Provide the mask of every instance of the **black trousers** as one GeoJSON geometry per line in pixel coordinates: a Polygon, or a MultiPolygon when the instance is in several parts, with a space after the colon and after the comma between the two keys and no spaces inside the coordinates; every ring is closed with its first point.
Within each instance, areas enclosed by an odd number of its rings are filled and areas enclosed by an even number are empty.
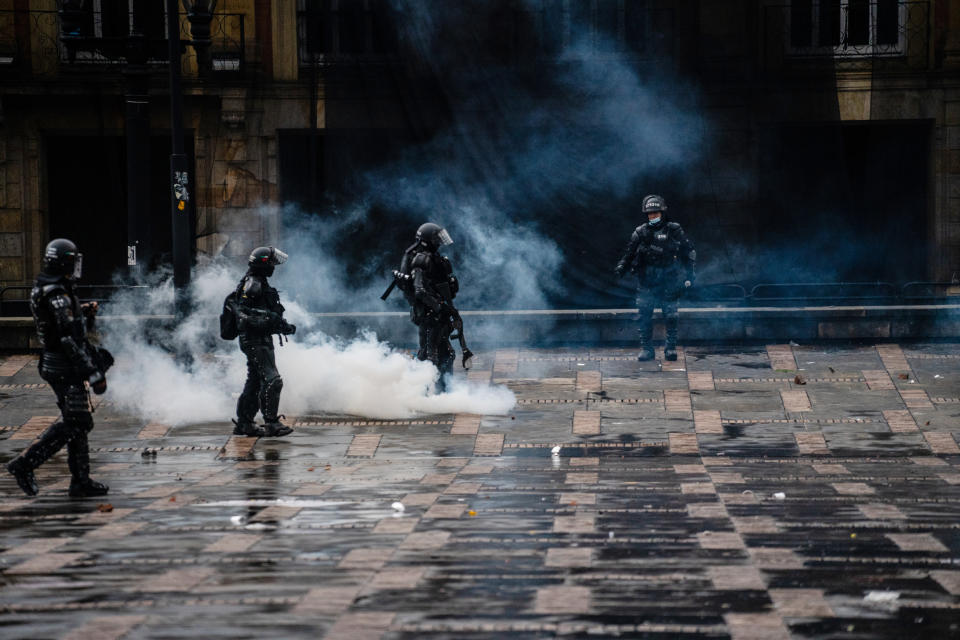
{"type": "Polygon", "coordinates": [[[658,306],[662,309],[666,333],[667,343],[675,346],[678,334],[678,304],[682,286],[682,275],[678,270],[671,268],[665,269],[651,269],[640,279],[637,294],[637,302],[639,313],[638,329],[641,341],[648,344],[652,338],[652,316],[654,308],[658,306]]]}
{"type": "Polygon", "coordinates": [[[247,378],[242,392],[238,400],[237,409],[238,423],[252,423],[259,409],[266,423],[278,421],[278,410],[283,382],[276,366],[274,348],[272,342],[268,343],[261,341],[245,341],[241,336],[240,347],[247,359],[247,378]]]}
{"type": "Polygon", "coordinates": [[[94,425],[88,394],[82,377],[72,374],[53,374],[41,368],[40,374],[51,386],[57,398],[57,403],[61,413],[59,419],[52,424],[25,450],[19,455],[14,464],[26,470],[34,470],[59,451],[66,445],[68,450],[67,462],[74,481],[83,482],[89,479],[90,466],[89,459],[88,436],[94,425]]]}
{"type": "Polygon", "coordinates": [[[434,364],[440,372],[441,377],[452,372],[454,363],[456,359],[456,354],[450,342],[450,335],[453,328],[449,322],[438,322],[429,317],[424,317],[419,324],[419,350],[417,356],[418,360],[424,361],[428,360],[434,364]]]}

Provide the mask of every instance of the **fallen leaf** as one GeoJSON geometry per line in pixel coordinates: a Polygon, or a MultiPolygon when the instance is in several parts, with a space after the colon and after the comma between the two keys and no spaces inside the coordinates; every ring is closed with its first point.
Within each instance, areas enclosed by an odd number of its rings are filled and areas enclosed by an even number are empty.
{"type": "Polygon", "coordinates": [[[169,502],[176,502],[176,495],[174,495],[169,498],[169,502]]]}
{"type": "Polygon", "coordinates": [[[575,500],[571,500],[569,504],[571,506],[575,506],[577,505],[577,501],[575,500]]]}
{"type": "Polygon", "coordinates": [[[929,426],[930,425],[930,421],[926,421],[925,424],[925,426],[929,426]]]}
{"type": "Polygon", "coordinates": [[[114,508],[112,504],[108,503],[100,503],[97,508],[99,512],[106,513],[112,512],[114,508]]]}
{"type": "Polygon", "coordinates": [[[798,385],[806,385],[807,383],[805,379],[801,376],[800,375],[796,375],[794,379],[794,383],[798,385]]]}
{"type": "Polygon", "coordinates": [[[908,374],[900,373],[902,374],[898,374],[898,378],[902,380],[909,380],[909,376],[908,374]]]}
{"type": "Polygon", "coordinates": [[[477,515],[477,512],[473,510],[470,510],[466,513],[469,514],[467,515],[472,517],[477,515]]]}
{"type": "Polygon", "coordinates": [[[835,373],[835,370],[831,367],[828,366],[828,368],[831,373],[835,373]]]}
{"type": "Polygon", "coordinates": [[[308,472],[313,472],[315,468],[314,467],[310,467],[308,468],[307,469],[308,472]]]}

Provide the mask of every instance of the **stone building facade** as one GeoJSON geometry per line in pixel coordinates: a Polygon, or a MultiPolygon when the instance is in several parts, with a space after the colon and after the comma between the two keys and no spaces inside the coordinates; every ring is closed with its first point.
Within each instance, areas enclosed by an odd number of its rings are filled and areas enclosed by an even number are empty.
{"type": "MultiPolygon", "coordinates": [[[[712,150],[709,160],[690,168],[689,188],[679,199],[689,215],[748,245],[766,243],[768,219],[805,216],[795,204],[809,182],[831,197],[867,190],[852,223],[863,226],[874,215],[893,221],[909,217],[924,249],[902,254],[905,262],[922,262],[922,267],[889,272],[889,279],[948,281],[960,272],[960,8],[949,0],[522,0],[489,3],[497,33],[515,34],[497,46],[509,59],[526,44],[517,16],[526,11],[531,38],[562,40],[557,30],[577,15],[610,32],[627,49],[639,23],[682,76],[695,79],[712,150]],[[857,172],[858,159],[893,155],[910,147],[910,167],[885,166],[857,172]],[[885,197],[869,185],[889,182],[893,175],[911,183],[885,197]],[[785,177],[775,170],[782,164],[821,166],[811,173],[785,177]],[[831,175],[841,170],[846,173],[841,185],[831,175]]],[[[446,119],[443,91],[402,56],[390,28],[403,18],[390,0],[219,0],[212,25],[212,72],[201,74],[189,47],[183,62],[185,116],[195,176],[195,252],[242,256],[253,246],[279,238],[284,201],[316,204],[343,180],[343,167],[377,161],[377,151],[427,139],[446,119]]],[[[0,0],[0,287],[28,284],[39,268],[43,245],[53,235],[73,235],[90,252],[103,256],[90,276],[103,282],[126,266],[125,65],[121,55],[97,53],[72,58],[62,42],[57,0],[0,0]]],[[[169,215],[164,181],[169,142],[169,93],[162,60],[157,60],[149,76],[150,172],[162,177],[151,183],[142,260],[161,259],[168,249],[162,236],[169,215]]],[[[121,38],[129,33],[114,19],[140,0],[92,0],[86,4],[99,14],[89,35],[121,38]]],[[[730,256],[729,280],[742,279],[730,256]]],[[[181,15],[182,31],[189,39],[190,23],[181,15]]]]}

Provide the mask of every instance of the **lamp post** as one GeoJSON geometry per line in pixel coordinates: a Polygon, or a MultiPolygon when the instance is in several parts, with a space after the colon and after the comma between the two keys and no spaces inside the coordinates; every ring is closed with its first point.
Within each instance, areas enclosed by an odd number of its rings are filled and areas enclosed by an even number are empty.
{"type": "MultiPolygon", "coordinates": [[[[184,153],[183,104],[181,80],[181,55],[185,42],[181,42],[179,35],[178,0],[166,0],[169,56],[170,106],[172,149],[170,161],[171,209],[174,279],[178,313],[184,312],[186,304],[185,292],[190,280],[190,252],[192,243],[190,223],[190,206],[192,185],[187,159],[184,153]]],[[[198,69],[204,74],[209,67],[210,25],[217,2],[213,0],[182,0],[191,26],[191,44],[197,53],[198,69]]]]}

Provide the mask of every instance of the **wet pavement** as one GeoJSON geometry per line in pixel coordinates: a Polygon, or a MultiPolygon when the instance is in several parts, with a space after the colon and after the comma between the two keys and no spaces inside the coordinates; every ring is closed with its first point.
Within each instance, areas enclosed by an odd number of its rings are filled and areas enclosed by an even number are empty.
{"type": "MultiPolygon", "coordinates": [[[[950,638],[960,634],[960,343],[861,346],[700,346],[687,348],[678,362],[636,362],[628,349],[504,350],[480,354],[470,378],[509,384],[519,401],[509,416],[442,415],[396,421],[322,415],[295,417],[296,434],[281,440],[230,438],[230,422],[176,427],[141,423],[102,403],[91,438],[94,475],[112,486],[108,499],[70,499],[63,453],[38,471],[41,495],[28,500],[5,473],[0,480],[0,636],[7,638],[479,638],[950,638]]],[[[5,462],[45,428],[56,412],[53,395],[40,381],[30,356],[8,356],[0,362],[0,457],[5,462]]]]}

